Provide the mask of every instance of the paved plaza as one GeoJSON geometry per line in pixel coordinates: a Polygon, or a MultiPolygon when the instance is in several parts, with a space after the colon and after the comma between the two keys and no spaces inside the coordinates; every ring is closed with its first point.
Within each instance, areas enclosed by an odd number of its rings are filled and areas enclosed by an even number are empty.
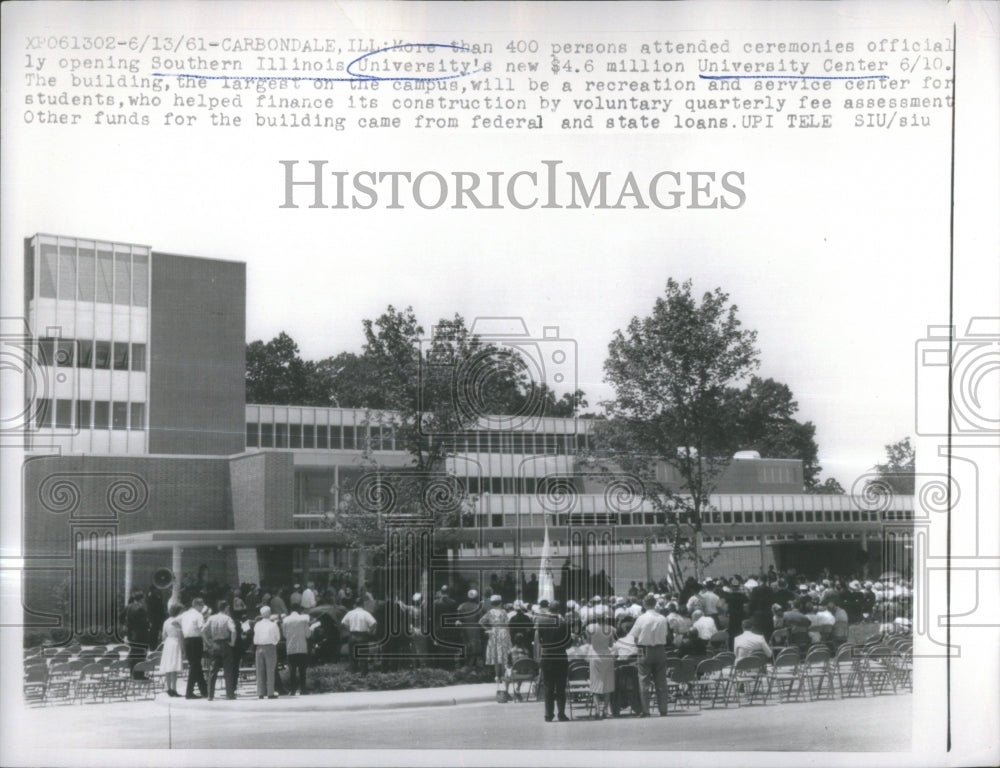
{"type": "Polygon", "coordinates": [[[624,718],[594,721],[582,716],[567,723],[544,723],[541,702],[498,704],[491,700],[494,686],[489,684],[409,691],[322,694],[269,701],[253,699],[200,701],[173,700],[161,695],[152,701],[29,708],[18,715],[18,743],[26,749],[132,748],[313,749],[375,748],[397,750],[465,748],[487,750],[504,749],[589,750],[597,749],[852,752],[903,752],[911,750],[912,694],[813,702],[786,703],[672,712],[668,717],[624,718]]]}

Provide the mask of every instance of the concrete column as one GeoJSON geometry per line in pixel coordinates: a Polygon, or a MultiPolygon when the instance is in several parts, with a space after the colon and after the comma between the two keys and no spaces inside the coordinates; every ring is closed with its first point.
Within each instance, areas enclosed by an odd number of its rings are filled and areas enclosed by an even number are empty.
{"type": "Polygon", "coordinates": [[[124,573],[124,589],[125,603],[127,607],[131,595],[133,583],[133,578],[134,554],[132,550],[125,550],[124,573]]]}
{"type": "Polygon", "coordinates": [[[652,537],[647,537],[644,542],[645,546],[646,572],[646,583],[648,584],[654,582],[653,554],[652,541],[652,537]]]}
{"type": "Polygon", "coordinates": [[[759,538],[759,545],[760,567],[761,573],[766,573],[767,571],[766,557],[767,553],[767,539],[766,535],[761,534],[759,538]]]}
{"type": "Polygon", "coordinates": [[[182,550],[179,545],[172,546],[172,553],[171,570],[173,577],[171,592],[170,602],[180,602],[180,585],[182,573],[181,572],[181,561],[182,550]]]}

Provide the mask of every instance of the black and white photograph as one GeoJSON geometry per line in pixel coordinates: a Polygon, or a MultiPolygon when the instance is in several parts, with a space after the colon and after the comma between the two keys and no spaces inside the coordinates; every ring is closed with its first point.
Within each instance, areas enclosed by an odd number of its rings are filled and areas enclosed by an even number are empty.
{"type": "Polygon", "coordinates": [[[1000,15],[996,4],[965,2],[152,2],[9,2],[2,10],[0,561],[3,765],[593,765],[977,765],[997,763],[1000,704],[1000,427],[1000,15]]]}

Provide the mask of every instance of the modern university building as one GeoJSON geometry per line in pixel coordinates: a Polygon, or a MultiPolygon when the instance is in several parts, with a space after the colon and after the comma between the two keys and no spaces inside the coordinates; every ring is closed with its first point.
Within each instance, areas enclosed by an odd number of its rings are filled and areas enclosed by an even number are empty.
{"type": "MultiPolygon", "coordinates": [[[[47,626],[52,589],[69,577],[75,599],[96,601],[88,615],[103,615],[130,585],[146,587],[160,568],[179,576],[205,568],[219,583],[285,583],[352,571],[379,584],[380,575],[335,523],[339,511],[369,473],[366,456],[386,470],[407,467],[410,456],[397,444],[392,414],[356,409],[283,406],[245,403],[245,265],[241,262],[170,254],[145,245],[39,234],[25,240],[25,305],[28,337],[34,344],[27,394],[26,461],[23,468],[25,605],[30,625],[47,626]]],[[[666,575],[670,548],[656,512],[621,483],[594,482],[578,467],[577,454],[589,447],[591,421],[537,415],[500,428],[489,418],[465,435],[448,468],[469,495],[443,547],[430,543],[439,567],[469,578],[517,568],[537,571],[547,522],[555,572],[565,565],[611,575],[616,589],[666,575]]],[[[915,529],[913,496],[806,495],[800,461],[751,457],[733,460],[719,482],[704,526],[705,548],[722,548],[708,572],[714,575],[746,574],[773,566],[814,573],[827,566],[834,572],[879,571],[909,561],[915,529]]],[[[665,464],[661,480],[677,482],[665,464]]]]}

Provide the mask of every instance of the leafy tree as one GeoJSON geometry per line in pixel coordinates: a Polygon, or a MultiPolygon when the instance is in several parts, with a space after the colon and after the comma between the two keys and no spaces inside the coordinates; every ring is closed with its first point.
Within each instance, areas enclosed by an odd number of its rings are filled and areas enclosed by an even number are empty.
{"type": "Polygon", "coordinates": [[[640,476],[650,503],[663,512],[677,548],[692,555],[697,579],[703,564],[701,552],[702,517],[718,476],[726,466],[732,451],[726,434],[727,390],[747,377],[759,363],[755,331],[744,329],[728,296],[720,288],[702,295],[700,303],[692,294],[692,282],[679,283],[670,278],[663,296],[657,299],[649,317],[634,317],[624,332],[618,330],[611,341],[605,367],[606,378],[615,390],[615,398],[605,404],[609,418],[598,426],[598,440],[621,467],[640,476]],[[679,494],[672,492],[656,479],[656,462],[665,462],[676,469],[681,479],[679,494]],[[689,527],[693,536],[683,534],[681,525],[689,527]]]}
{"type": "Polygon", "coordinates": [[[248,343],[246,350],[246,402],[251,403],[286,405],[316,405],[317,396],[313,365],[300,357],[298,346],[288,334],[282,332],[268,343],[258,340],[248,343]]]}
{"type": "Polygon", "coordinates": [[[845,493],[844,489],[835,478],[829,477],[821,483],[814,484],[813,486],[807,488],[807,493],[820,494],[841,495],[845,493]]]}
{"type": "Polygon", "coordinates": [[[800,422],[792,418],[799,408],[789,387],[770,378],[764,379],[754,375],[743,389],[727,388],[723,399],[724,423],[730,453],[740,450],[756,450],[764,457],[798,459],[802,461],[804,486],[808,490],[817,484],[821,468],[818,463],[818,447],[815,441],[815,425],[811,422],[800,422]]]}
{"type": "Polygon", "coordinates": [[[886,461],[875,465],[874,469],[879,478],[869,481],[869,485],[877,482],[898,495],[913,495],[915,491],[915,450],[908,436],[885,446],[886,456],[886,461]]]}

